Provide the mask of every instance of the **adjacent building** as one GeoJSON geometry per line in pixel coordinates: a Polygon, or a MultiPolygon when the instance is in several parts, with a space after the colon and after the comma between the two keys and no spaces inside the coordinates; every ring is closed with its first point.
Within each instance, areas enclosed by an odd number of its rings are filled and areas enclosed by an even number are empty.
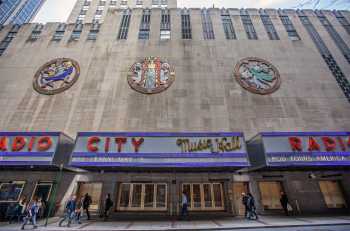
{"type": "MultiPolygon", "coordinates": [[[[300,214],[346,212],[350,205],[349,179],[350,81],[349,50],[350,13],[346,11],[331,11],[255,9],[182,9],[170,7],[126,8],[110,7],[111,1],[91,1],[84,18],[77,19],[86,1],[78,1],[69,23],[6,25],[0,32],[0,130],[5,131],[60,131],[75,140],[73,150],[66,150],[69,156],[62,168],[51,170],[50,176],[42,180],[55,182],[60,190],[56,197],[48,198],[60,210],[71,194],[82,196],[87,192],[92,195],[92,209],[98,214],[103,208],[103,200],[108,192],[113,196],[115,216],[132,215],[175,216],[179,214],[182,191],[189,196],[191,214],[236,216],[244,213],[241,203],[241,193],[251,191],[255,196],[259,213],[281,213],[280,192],[286,193],[294,210],[300,214]],[[94,20],[98,6],[104,5],[102,15],[98,20],[94,20]],[[60,181],[56,180],[59,174],[64,174],[60,181]]],[[[7,158],[9,152],[18,154],[17,145],[27,150],[33,136],[22,134],[26,138],[0,139],[1,155],[7,158]],[[14,144],[13,149],[4,140],[14,144]]],[[[27,182],[40,181],[37,177],[29,181],[20,167],[14,176],[10,164],[3,162],[1,183],[10,188],[7,183],[14,180],[27,182]]],[[[30,158],[27,163],[26,173],[39,170],[30,158]]],[[[33,184],[24,183],[23,195],[31,196],[33,184]]],[[[7,202],[15,203],[22,195],[17,194],[7,202]]],[[[33,142],[46,138],[39,134],[33,142]]],[[[44,152],[32,156],[41,155],[50,155],[44,152]]]]}
{"type": "Polygon", "coordinates": [[[1,3],[0,8],[0,25],[9,24],[22,24],[30,22],[35,16],[43,4],[44,4],[45,0],[5,0],[1,3]]]}

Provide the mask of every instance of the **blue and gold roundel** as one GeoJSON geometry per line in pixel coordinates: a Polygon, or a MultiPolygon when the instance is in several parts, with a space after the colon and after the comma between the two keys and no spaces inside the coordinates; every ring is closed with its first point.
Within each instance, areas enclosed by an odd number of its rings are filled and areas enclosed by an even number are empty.
{"type": "Polygon", "coordinates": [[[58,58],[50,61],[46,63],[41,67],[39,69],[36,73],[34,77],[33,84],[34,89],[39,93],[49,95],[57,94],[62,92],[66,90],[72,86],[78,79],[80,74],[80,69],[79,64],[75,61],[71,59],[67,58],[58,58]]]}

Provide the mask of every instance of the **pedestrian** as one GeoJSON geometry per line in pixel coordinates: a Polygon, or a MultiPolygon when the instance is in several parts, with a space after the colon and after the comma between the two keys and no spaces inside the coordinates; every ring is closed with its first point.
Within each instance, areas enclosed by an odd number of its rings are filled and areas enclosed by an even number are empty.
{"type": "Polygon", "coordinates": [[[182,192],[181,208],[181,218],[183,219],[187,218],[187,220],[189,216],[188,207],[188,199],[185,191],[182,192]]]}
{"type": "Polygon", "coordinates": [[[289,216],[288,207],[288,198],[286,194],[287,193],[281,192],[280,202],[286,216],[289,216]]]}
{"type": "Polygon", "coordinates": [[[59,226],[61,227],[64,221],[68,219],[67,227],[70,227],[70,225],[75,216],[76,202],[76,197],[74,196],[72,196],[70,200],[67,202],[66,207],[65,206],[66,211],[63,218],[59,221],[59,226]]]}
{"type": "Polygon", "coordinates": [[[87,193],[86,193],[83,200],[83,208],[86,213],[87,217],[87,220],[90,220],[90,217],[89,208],[92,202],[91,196],[87,193]]]}
{"type": "Polygon", "coordinates": [[[244,212],[244,217],[247,218],[248,212],[247,204],[248,200],[248,196],[244,193],[242,193],[242,203],[244,207],[245,211],[244,212]]]}
{"type": "Polygon", "coordinates": [[[257,220],[258,218],[256,211],[255,200],[252,194],[250,193],[248,193],[247,204],[248,216],[247,214],[248,219],[253,220],[251,219],[257,220]]]}
{"type": "Polygon", "coordinates": [[[105,222],[107,220],[109,216],[109,212],[113,205],[113,200],[112,202],[111,197],[109,193],[108,193],[105,200],[104,218],[105,222]]]}
{"type": "Polygon", "coordinates": [[[82,197],[78,200],[77,201],[75,215],[76,221],[79,223],[77,224],[81,224],[81,218],[83,214],[83,201],[84,197],[82,197]]]}
{"type": "Polygon", "coordinates": [[[39,209],[38,202],[38,198],[34,199],[30,205],[28,205],[27,210],[27,214],[23,221],[23,223],[21,227],[22,231],[24,229],[28,222],[30,220],[32,224],[34,229],[38,228],[37,227],[37,223],[36,222],[37,216],[39,209]]]}

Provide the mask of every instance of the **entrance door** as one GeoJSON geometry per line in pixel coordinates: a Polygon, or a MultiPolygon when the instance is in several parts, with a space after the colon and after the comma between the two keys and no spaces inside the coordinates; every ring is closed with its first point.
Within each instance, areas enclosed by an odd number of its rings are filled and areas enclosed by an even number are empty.
{"type": "Polygon", "coordinates": [[[248,194],[247,193],[249,192],[248,187],[248,182],[234,182],[233,185],[233,196],[234,204],[236,215],[243,216],[244,216],[245,209],[243,204],[242,203],[242,193],[248,194]]]}
{"type": "Polygon", "coordinates": [[[167,183],[121,183],[119,188],[120,188],[117,201],[118,201],[117,210],[124,211],[167,211],[167,183]]]}
{"type": "Polygon", "coordinates": [[[91,196],[92,202],[90,206],[90,210],[93,211],[97,211],[99,208],[99,204],[101,196],[102,188],[102,183],[98,182],[99,183],[80,182],[79,185],[77,196],[78,201],[79,200],[87,193],[91,196]]]}
{"type": "Polygon", "coordinates": [[[280,196],[283,191],[282,187],[281,182],[275,181],[265,181],[263,182],[259,182],[259,187],[261,195],[261,201],[264,208],[265,209],[282,209],[282,207],[280,201],[280,196]]]}
{"type": "Polygon", "coordinates": [[[320,188],[322,193],[326,204],[328,208],[346,208],[346,203],[340,186],[338,181],[321,181],[319,182],[320,188]]]}
{"type": "Polygon", "coordinates": [[[193,211],[220,210],[224,210],[224,200],[223,187],[222,183],[184,183],[182,186],[182,191],[185,192],[188,198],[189,210],[193,211]]]}
{"type": "Polygon", "coordinates": [[[37,183],[34,191],[33,192],[31,199],[32,200],[36,198],[40,198],[45,202],[47,203],[49,199],[51,192],[52,187],[52,183],[50,182],[45,182],[47,183],[39,182],[41,183],[37,183]]]}

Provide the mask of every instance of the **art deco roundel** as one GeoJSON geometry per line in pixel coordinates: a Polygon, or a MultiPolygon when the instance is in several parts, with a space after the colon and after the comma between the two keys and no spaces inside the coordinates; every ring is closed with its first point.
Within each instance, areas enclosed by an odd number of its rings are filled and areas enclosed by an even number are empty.
{"type": "Polygon", "coordinates": [[[51,95],[60,93],[66,90],[72,86],[78,79],[80,74],[80,69],[79,64],[75,61],[71,59],[67,58],[58,58],[50,61],[41,66],[34,76],[33,85],[34,89],[38,92],[42,94],[51,95]]]}
{"type": "Polygon", "coordinates": [[[278,71],[272,64],[265,60],[258,58],[253,57],[249,57],[243,59],[236,64],[234,72],[235,77],[238,83],[245,89],[253,93],[264,95],[266,94],[270,94],[274,92],[280,87],[281,81],[280,76],[278,71]]]}
{"type": "Polygon", "coordinates": [[[175,78],[175,72],[173,68],[170,64],[158,57],[148,57],[133,64],[130,69],[127,78],[130,87],[137,91],[142,93],[149,94],[159,93],[167,89],[174,82],[175,78]]]}

